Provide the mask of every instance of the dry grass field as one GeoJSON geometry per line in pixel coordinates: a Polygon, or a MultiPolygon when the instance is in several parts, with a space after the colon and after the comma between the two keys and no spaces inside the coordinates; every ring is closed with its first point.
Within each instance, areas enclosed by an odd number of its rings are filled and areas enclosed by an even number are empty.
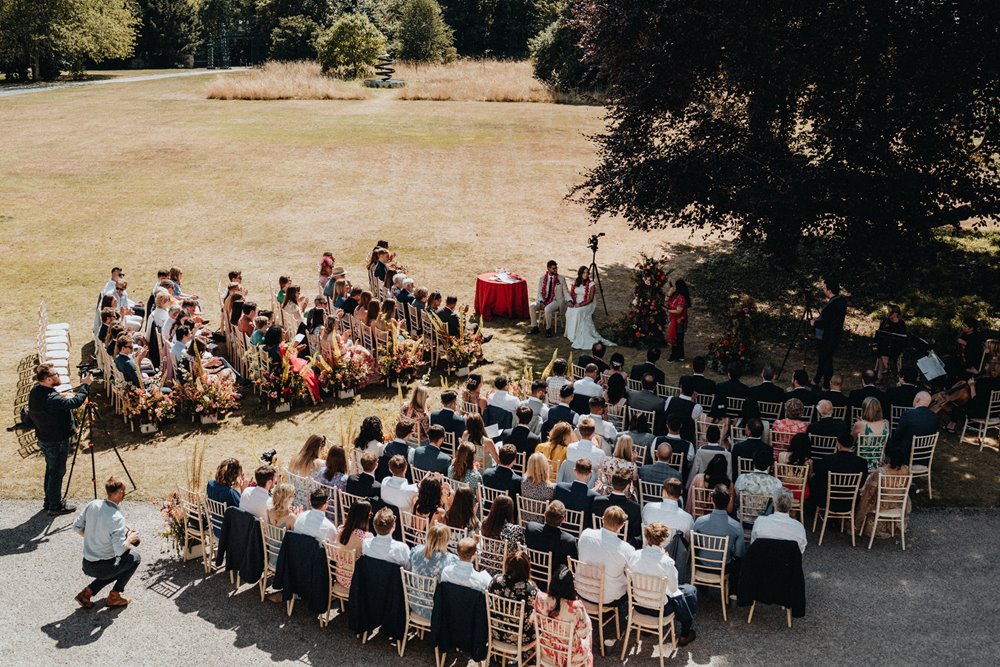
{"type": "MultiPolygon", "coordinates": [[[[229,269],[242,269],[252,297],[262,301],[279,274],[289,273],[309,291],[313,290],[320,253],[330,249],[356,282],[364,282],[363,264],[375,239],[388,239],[418,283],[472,301],[476,274],[502,266],[535,278],[551,256],[568,272],[591,259],[585,241],[592,232],[606,231],[599,256],[612,317],[628,306],[629,269],[641,251],[665,250],[677,259],[678,275],[711,251],[711,245],[680,232],[635,233],[613,219],[590,227],[583,210],[563,197],[595,157],[585,136],[601,129],[601,108],[550,104],[491,104],[461,101],[406,103],[392,91],[377,91],[368,99],[336,101],[224,101],[207,98],[212,85],[246,75],[237,74],[51,91],[0,101],[0,133],[5,143],[0,159],[0,221],[4,240],[0,252],[0,405],[11,406],[18,362],[34,347],[38,301],[44,298],[52,319],[71,322],[74,356],[90,341],[94,302],[113,265],[125,266],[132,296],[146,300],[157,268],[178,265],[185,270],[184,288],[204,296],[205,309],[217,320],[215,291],[229,269]]],[[[258,452],[274,446],[286,460],[311,433],[325,433],[334,441],[369,413],[391,416],[398,408],[396,393],[373,388],[350,404],[329,404],[277,417],[259,412],[255,399],[217,428],[203,429],[183,421],[150,438],[133,435],[114,422],[114,434],[143,496],[161,495],[183,480],[186,460],[194,444],[204,444],[206,470],[227,454],[240,457],[248,467],[258,452]]],[[[482,369],[487,378],[531,364],[540,371],[556,348],[568,353],[565,339],[525,338],[522,323],[500,321],[487,326],[497,337],[486,350],[495,363],[482,369]]],[[[957,487],[964,478],[996,484],[996,453],[949,444],[942,460],[943,502],[969,503],[957,487]]],[[[1,433],[6,462],[0,473],[0,497],[39,497],[43,462],[17,457],[12,434],[1,433]]],[[[102,435],[97,438],[98,478],[120,470],[102,435]]],[[[691,350],[714,331],[700,306],[693,314],[691,350]]],[[[72,492],[80,498],[89,494],[89,471],[78,470],[72,492]]],[[[995,504],[995,495],[988,491],[971,504],[995,504]]],[[[668,378],[675,380],[686,368],[668,367],[668,378]]],[[[626,349],[630,363],[640,353],[626,349]]],[[[529,77],[518,85],[531,90],[529,77]]]]}

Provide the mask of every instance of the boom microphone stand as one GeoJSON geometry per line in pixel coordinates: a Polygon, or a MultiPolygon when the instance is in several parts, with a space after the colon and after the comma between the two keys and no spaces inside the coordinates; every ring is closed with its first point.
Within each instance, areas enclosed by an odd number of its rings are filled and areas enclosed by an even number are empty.
{"type": "Polygon", "coordinates": [[[784,368],[795,346],[801,341],[803,354],[802,369],[806,368],[807,354],[807,349],[806,345],[811,336],[810,336],[808,328],[814,318],[814,314],[810,300],[807,292],[803,290],[800,295],[803,305],[803,312],[794,329],[791,336],[782,362],[775,376],[775,380],[780,379],[784,368]]]}
{"type": "Polygon", "coordinates": [[[75,446],[69,471],[67,477],[63,500],[67,498],[79,450],[84,447],[89,450],[91,462],[92,480],[94,498],[97,499],[96,465],[93,438],[93,430],[95,423],[107,438],[134,490],[137,488],[116,445],[108,428],[99,412],[97,404],[88,398],[83,405],[83,415],[75,437],[75,446]],[[83,437],[85,431],[88,435],[87,442],[84,442],[83,437]]]}
{"type": "Polygon", "coordinates": [[[602,303],[607,317],[608,311],[606,304],[604,293],[596,260],[596,254],[598,250],[598,239],[606,234],[604,232],[591,236],[589,240],[589,246],[592,251],[592,261],[589,267],[589,271],[592,278],[596,283],[602,299],[602,303]]]}

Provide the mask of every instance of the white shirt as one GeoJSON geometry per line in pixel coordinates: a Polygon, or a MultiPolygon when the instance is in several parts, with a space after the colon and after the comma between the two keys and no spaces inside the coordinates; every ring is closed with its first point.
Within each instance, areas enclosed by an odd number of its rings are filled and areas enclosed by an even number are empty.
{"type": "Polygon", "coordinates": [[[602,528],[600,529],[587,529],[582,532],[578,541],[578,551],[580,560],[588,564],[605,567],[604,590],[604,600],[592,600],[592,602],[615,602],[627,594],[627,579],[625,571],[635,554],[635,549],[609,530],[602,528]]]}
{"type": "Polygon", "coordinates": [[[603,416],[591,414],[587,415],[579,415],[575,418],[574,423],[578,427],[581,420],[588,417],[595,422],[595,433],[601,437],[603,441],[603,447],[606,451],[605,454],[610,455],[613,450],[614,445],[618,437],[618,433],[616,428],[611,422],[604,420],[603,416]]]}
{"type": "Polygon", "coordinates": [[[589,397],[602,396],[604,395],[604,389],[592,378],[588,376],[584,376],[583,378],[574,382],[574,393],[584,395],[589,397]]]}
{"type": "Polygon", "coordinates": [[[116,288],[116,280],[112,279],[109,279],[102,290],[101,295],[110,294],[114,292],[116,288]]]}
{"type": "Polygon", "coordinates": [[[81,512],[73,524],[75,530],[83,532],[83,558],[89,561],[119,559],[129,547],[126,541],[128,530],[123,516],[118,506],[112,501],[105,499],[91,501],[81,512]]]}
{"type": "Polygon", "coordinates": [[[600,448],[595,446],[593,442],[589,440],[582,440],[569,444],[566,451],[566,461],[571,462],[575,462],[582,458],[586,458],[590,459],[593,471],[597,470],[606,458],[605,452],[600,448]]]}
{"type": "Polygon", "coordinates": [[[402,542],[394,540],[390,534],[384,536],[378,535],[369,537],[364,539],[362,545],[362,554],[374,558],[397,564],[404,567],[408,565],[410,552],[409,548],[402,542]]]}
{"type": "Polygon", "coordinates": [[[487,572],[475,570],[472,563],[463,561],[458,561],[444,567],[441,572],[440,579],[441,582],[447,582],[486,592],[489,585],[493,577],[487,572]]]}
{"type": "MultiPolygon", "coordinates": [[[[704,412],[703,406],[690,396],[680,395],[677,397],[694,403],[694,407],[691,415],[692,419],[696,421],[703,416],[704,412]]],[[[667,397],[665,404],[665,408],[668,407],[673,397],[667,397]]]]}
{"type": "Polygon", "coordinates": [[[564,376],[559,376],[551,375],[546,380],[548,388],[558,390],[563,386],[571,382],[564,376]]]}
{"type": "Polygon", "coordinates": [[[383,479],[381,483],[381,500],[386,503],[397,507],[406,511],[410,510],[413,498],[417,495],[418,491],[417,485],[408,483],[404,477],[389,476],[383,479]]]}
{"type": "Polygon", "coordinates": [[[642,509],[642,521],[644,526],[657,522],[665,524],[671,529],[672,533],[680,531],[688,538],[693,525],[693,517],[681,508],[676,500],[665,498],[660,502],[647,503],[642,509]]]}
{"type": "Polygon", "coordinates": [[[633,573],[667,578],[667,594],[671,597],[676,597],[682,594],[678,589],[678,575],[675,563],[671,557],[659,546],[647,546],[636,552],[630,563],[629,568],[633,573]]]}
{"type": "Polygon", "coordinates": [[[801,552],[804,553],[807,542],[806,532],[801,522],[791,518],[787,513],[775,512],[770,515],[761,515],[754,522],[751,534],[751,543],[759,538],[764,539],[790,540],[798,543],[801,552]]]}
{"type": "Polygon", "coordinates": [[[373,453],[380,458],[386,445],[378,440],[371,440],[366,444],[364,452],[366,453],[369,452],[373,453]]]}
{"type": "Polygon", "coordinates": [[[508,411],[514,414],[516,410],[520,405],[520,400],[505,390],[499,390],[491,394],[488,400],[488,405],[492,405],[508,411]]]}
{"type": "Polygon", "coordinates": [[[249,486],[242,492],[240,500],[239,508],[254,515],[262,521],[267,522],[267,511],[272,505],[269,492],[263,488],[258,486],[249,486]]]}
{"type": "Polygon", "coordinates": [[[314,537],[320,541],[328,541],[333,542],[337,535],[337,530],[333,523],[328,520],[324,511],[313,509],[301,513],[296,519],[294,525],[293,532],[309,535],[314,537]]]}

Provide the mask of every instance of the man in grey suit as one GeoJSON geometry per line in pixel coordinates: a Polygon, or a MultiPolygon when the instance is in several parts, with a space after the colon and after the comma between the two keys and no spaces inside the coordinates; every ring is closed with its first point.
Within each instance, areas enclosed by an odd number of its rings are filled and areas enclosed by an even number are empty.
{"type": "Polygon", "coordinates": [[[656,448],[656,460],[651,464],[644,465],[639,469],[638,474],[640,481],[662,484],[667,479],[672,477],[680,481],[682,478],[680,472],[668,465],[673,452],[671,445],[667,442],[663,442],[656,448]]]}
{"type": "Polygon", "coordinates": [[[642,390],[627,390],[627,407],[654,413],[654,419],[650,427],[654,435],[660,436],[666,434],[665,417],[665,400],[656,394],[657,382],[652,373],[647,373],[641,378],[642,390]]]}

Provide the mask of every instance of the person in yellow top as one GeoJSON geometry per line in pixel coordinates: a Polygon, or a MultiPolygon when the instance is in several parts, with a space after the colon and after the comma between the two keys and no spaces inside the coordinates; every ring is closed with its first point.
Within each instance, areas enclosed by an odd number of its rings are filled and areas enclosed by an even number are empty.
{"type": "Polygon", "coordinates": [[[559,422],[550,430],[548,441],[537,446],[535,452],[544,454],[549,461],[551,466],[551,470],[558,470],[562,462],[566,460],[567,449],[573,438],[573,429],[572,425],[566,422],[559,422]]]}

